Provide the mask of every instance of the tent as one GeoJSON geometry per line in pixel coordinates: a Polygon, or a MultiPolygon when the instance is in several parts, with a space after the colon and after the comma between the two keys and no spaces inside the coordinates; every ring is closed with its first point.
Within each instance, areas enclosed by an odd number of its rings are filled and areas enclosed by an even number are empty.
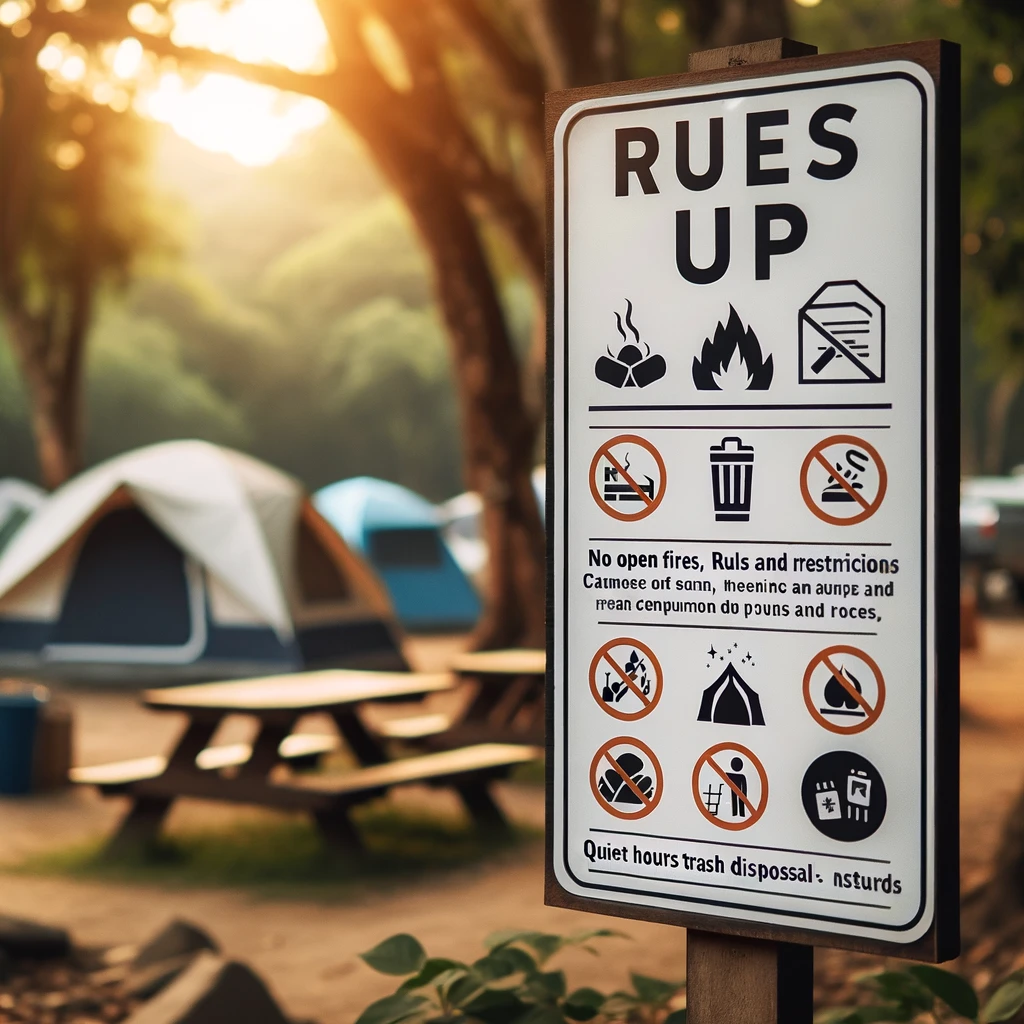
{"type": "MultiPolygon", "coordinates": [[[[443,536],[459,566],[473,579],[481,581],[486,571],[488,560],[487,545],[482,533],[482,499],[476,491],[466,491],[437,506],[437,513],[443,536]]],[[[546,474],[544,466],[538,466],[531,472],[531,480],[543,525],[546,505],[546,474]]]]}
{"type": "Polygon", "coordinates": [[[481,611],[479,597],[442,538],[435,509],[428,501],[400,485],[369,477],[361,477],[333,484],[317,492],[313,499],[317,508],[338,531],[349,545],[367,556],[388,587],[400,621],[408,628],[423,630],[463,629],[473,627],[481,611]]]}
{"type": "Polygon", "coordinates": [[[765,722],[759,696],[745,681],[730,661],[719,677],[703,691],[698,721],[749,726],[763,726],[765,722]]]}
{"type": "Polygon", "coordinates": [[[35,485],[15,478],[0,479],[0,552],[6,547],[12,537],[31,514],[45,499],[47,493],[35,485]]]}
{"type": "Polygon", "coordinates": [[[0,671],[52,678],[159,683],[283,672],[315,667],[406,668],[388,599],[372,572],[344,543],[316,511],[295,480],[248,456],[199,441],[174,441],[136,450],[112,459],[76,477],[51,495],[24,524],[0,556],[0,671]]]}

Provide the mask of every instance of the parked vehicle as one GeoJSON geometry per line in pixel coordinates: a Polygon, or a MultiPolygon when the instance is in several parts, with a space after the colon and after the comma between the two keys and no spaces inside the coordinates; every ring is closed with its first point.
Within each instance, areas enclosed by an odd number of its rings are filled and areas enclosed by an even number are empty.
{"type": "Polygon", "coordinates": [[[980,477],[965,479],[961,486],[960,520],[961,560],[966,563],[976,565],[983,569],[1002,569],[1012,577],[1020,594],[1024,596],[1024,466],[1018,471],[1006,477],[980,477]]]}

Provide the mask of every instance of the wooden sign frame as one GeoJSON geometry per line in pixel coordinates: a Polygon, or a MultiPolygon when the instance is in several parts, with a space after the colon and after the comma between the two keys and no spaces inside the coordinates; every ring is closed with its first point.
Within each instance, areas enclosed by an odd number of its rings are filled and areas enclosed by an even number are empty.
{"type": "MultiPolygon", "coordinates": [[[[554,764],[553,759],[554,692],[554,565],[554,510],[553,433],[549,428],[547,446],[548,625],[547,638],[547,845],[545,902],[549,905],[607,915],[668,924],[752,939],[843,948],[862,952],[939,962],[955,957],[959,951],[959,607],[960,241],[960,50],[956,44],[938,40],[826,55],[798,56],[810,48],[784,39],[758,45],[788,58],[563,91],[547,95],[545,114],[547,158],[547,221],[554,226],[554,133],[561,114],[571,105],[582,100],[857,66],[900,60],[919,64],[934,80],[937,98],[935,171],[936,233],[931,249],[935,270],[935,384],[937,521],[934,582],[936,691],[935,758],[929,772],[935,795],[935,837],[934,918],[928,933],[912,943],[887,942],[802,928],[786,927],[576,896],[565,891],[556,880],[553,861],[554,764]]],[[[547,413],[551,424],[554,410],[554,274],[554,232],[549,230],[546,245],[547,273],[547,413]]]]}

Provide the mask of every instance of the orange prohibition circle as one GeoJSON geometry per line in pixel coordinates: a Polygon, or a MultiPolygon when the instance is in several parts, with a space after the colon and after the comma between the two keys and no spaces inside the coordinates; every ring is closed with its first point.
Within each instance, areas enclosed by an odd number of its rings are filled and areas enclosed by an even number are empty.
{"type": "Polygon", "coordinates": [[[646,817],[656,808],[662,798],[664,777],[660,763],[651,749],[640,740],[626,736],[619,736],[603,744],[593,758],[590,769],[590,784],[594,797],[602,808],[615,817],[628,820],[646,817]],[[645,755],[653,775],[654,787],[653,796],[646,795],[612,755],[611,751],[617,746],[627,746],[640,751],[645,755]],[[622,781],[638,802],[634,811],[623,810],[616,806],[614,801],[601,792],[599,778],[603,783],[605,772],[601,770],[603,761],[622,781]]]}
{"type": "Polygon", "coordinates": [[[766,808],[768,800],[768,776],[759,759],[747,748],[741,744],[730,742],[723,742],[709,748],[697,759],[692,776],[692,790],[695,803],[705,818],[717,827],[732,831],[739,831],[750,827],[760,819],[766,808]],[[711,812],[702,799],[700,787],[700,773],[705,764],[710,765],[735,797],[743,803],[749,813],[741,821],[729,822],[721,819],[711,812]],[[727,773],[714,760],[714,755],[723,751],[729,751],[743,755],[756,771],[760,781],[761,789],[760,800],[756,806],[729,777],[727,773]]]}
{"type": "Polygon", "coordinates": [[[621,521],[629,522],[641,520],[654,512],[662,502],[666,485],[666,468],[662,456],[650,442],[638,435],[624,434],[610,439],[600,446],[594,456],[590,468],[590,490],[595,501],[606,514],[621,521]],[[653,494],[648,495],[612,453],[612,448],[621,444],[632,444],[640,446],[653,458],[660,475],[660,486],[653,489],[653,494]],[[604,499],[598,481],[601,459],[606,459],[615,471],[641,502],[641,508],[635,512],[621,512],[604,499]]]}
{"type": "Polygon", "coordinates": [[[641,719],[652,712],[660,700],[663,688],[663,674],[661,665],[654,653],[646,644],[628,637],[620,637],[605,643],[597,652],[591,662],[589,673],[590,690],[600,707],[615,718],[626,721],[641,719]],[[619,662],[625,659],[613,657],[611,652],[618,646],[628,646],[643,653],[649,660],[653,670],[652,695],[645,695],[634,679],[619,662]],[[614,707],[602,698],[598,677],[602,663],[608,665],[613,676],[626,687],[625,693],[630,693],[640,701],[642,708],[633,712],[626,712],[614,707]]]}
{"type": "Polygon", "coordinates": [[[808,665],[803,678],[803,695],[806,707],[814,720],[820,725],[831,732],[844,735],[852,735],[866,730],[880,717],[885,701],[885,684],[880,668],[866,652],[848,645],[834,645],[815,655],[808,665]],[[812,695],[811,687],[814,675],[819,666],[824,666],[830,674],[843,688],[857,706],[857,710],[831,711],[824,713],[812,695]],[[834,659],[838,655],[845,655],[857,658],[866,664],[875,678],[877,690],[877,696],[874,706],[844,676],[842,667],[837,666],[834,659]],[[841,725],[839,719],[832,721],[826,714],[857,716],[857,720],[847,726],[841,725]]]}
{"type": "Polygon", "coordinates": [[[872,445],[861,438],[851,435],[839,434],[828,437],[814,445],[805,458],[800,471],[800,490],[805,504],[814,515],[826,523],[839,526],[856,525],[871,517],[880,507],[887,489],[887,470],[879,453],[872,445]],[[874,462],[878,475],[878,490],[873,500],[869,502],[838,474],[823,453],[826,448],[835,444],[847,444],[862,448],[874,462]],[[822,509],[812,496],[808,482],[809,471],[814,464],[820,465],[848,494],[853,501],[860,505],[860,511],[849,517],[834,516],[822,509]]]}

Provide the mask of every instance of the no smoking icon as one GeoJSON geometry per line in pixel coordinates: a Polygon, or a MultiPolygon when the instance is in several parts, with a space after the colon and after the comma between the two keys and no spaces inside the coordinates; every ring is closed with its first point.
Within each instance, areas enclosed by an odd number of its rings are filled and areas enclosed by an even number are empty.
{"type": "Polygon", "coordinates": [[[599,507],[608,515],[621,521],[636,521],[647,517],[657,509],[664,496],[666,477],[665,463],[660,453],[649,441],[636,435],[625,434],[616,436],[602,444],[594,455],[590,469],[590,490],[599,507]]]}
{"type": "Polygon", "coordinates": [[[814,445],[803,461],[800,473],[800,489],[805,504],[816,517],[831,525],[848,526],[863,522],[872,516],[882,504],[887,488],[887,470],[879,453],[869,442],[852,435],[837,434],[826,438],[814,445]]]}
{"type": "Polygon", "coordinates": [[[868,654],[854,646],[836,645],[818,653],[807,666],[803,681],[803,693],[806,706],[813,719],[830,732],[841,734],[855,734],[868,729],[881,715],[885,701],[885,684],[880,668],[868,654]]]}
{"type": "Polygon", "coordinates": [[[644,717],[654,709],[660,699],[663,687],[662,668],[653,651],[642,642],[626,637],[610,640],[598,650],[591,663],[589,677],[591,691],[601,708],[614,717],[623,720],[636,720],[644,717]]]}

